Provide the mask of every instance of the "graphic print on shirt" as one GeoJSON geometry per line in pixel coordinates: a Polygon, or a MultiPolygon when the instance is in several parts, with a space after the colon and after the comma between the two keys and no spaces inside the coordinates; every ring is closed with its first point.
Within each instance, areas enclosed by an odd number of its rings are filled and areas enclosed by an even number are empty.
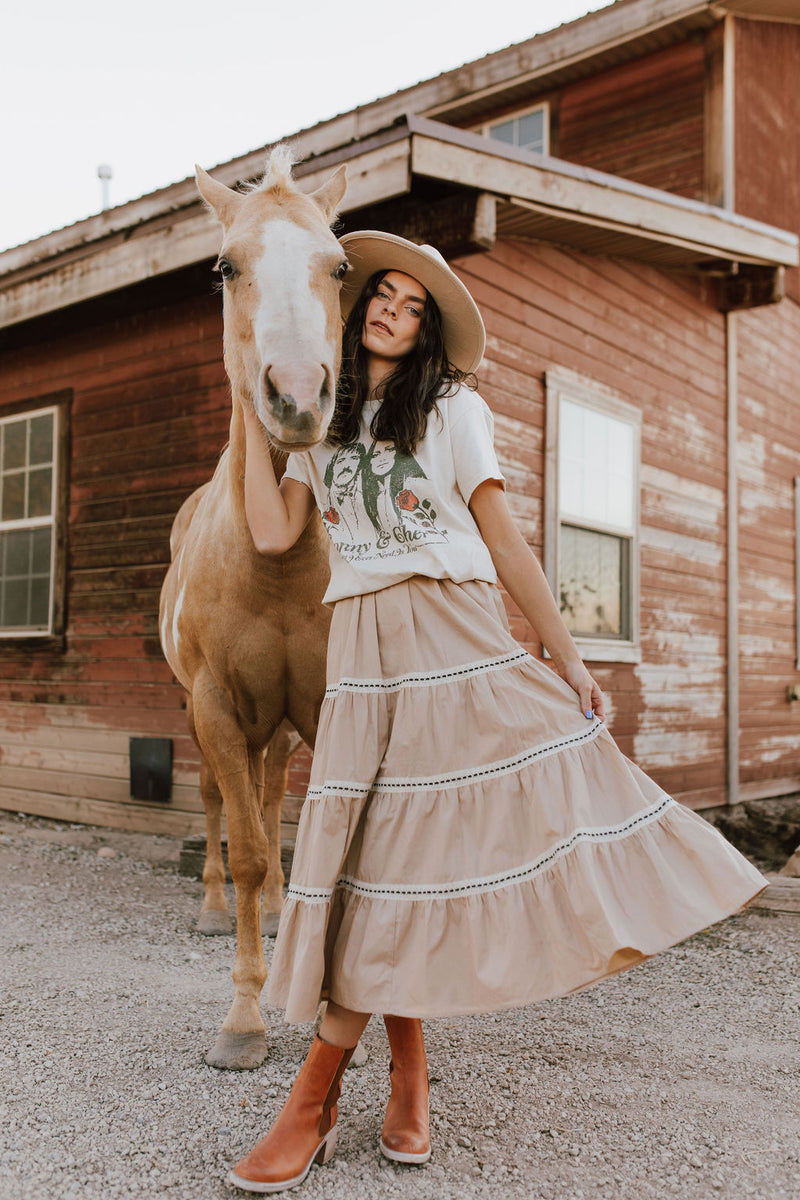
{"type": "Polygon", "coordinates": [[[322,513],[324,524],[334,544],[346,559],[360,561],[408,553],[424,545],[448,542],[447,532],[436,527],[436,512],[429,499],[423,497],[419,482],[428,479],[414,456],[400,453],[392,442],[373,442],[368,451],[362,442],[348,443],[337,448],[325,471],[324,482],[328,490],[327,507],[322,513]]]}

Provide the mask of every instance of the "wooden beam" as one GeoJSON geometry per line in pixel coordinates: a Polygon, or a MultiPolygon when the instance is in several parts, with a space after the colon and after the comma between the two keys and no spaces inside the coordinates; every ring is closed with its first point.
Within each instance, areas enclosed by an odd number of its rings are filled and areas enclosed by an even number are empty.
{"type": "Polygon", "coordinates": [[[726,488],[727,492],[726,539],[726,747],[727,804],[735,804],[740,800],[739,737],[740,704],[739,689],[739,549],[738,419],[738,330],[735,314],[730,313],[725,316],[726,358],[726,488]]]}
{"type": "Polygon", "coordinates": [[[762,306],[779,302],[785,294],[785,271],[783,267],[764,266],[742,263],[735,272],[716,278],[717,308],[725,313],[762,306]]]}
{"type": "Polygon", "coordinates": [[[486,251],[494,246],[496,234],[496,205],[494,197],[484,193],[461,191],[433,201],[425,202],[408,197],[391,203],[370,206],[348,214],[343,222],[343,233],[358,229],[378,229],[399,235],[413,242],[433,244],[448,259],[486,251]]]}
{"type": "Polygon", "coordinates": [[[603,223],[616,229],[627,228],[634,234],[658,240],[667,239],[705,250],[709,259],[720,258],[794,266],[800,262],[797,236],[713,208],[572,164],[544,158],[540,166],[515,153],[481,144],[488,139],[456,131],[447,139],[435,136],[430,123],[409,118],[412,135],[412,173],[433,179],[457,181],[461,185],[492,193],[512,201],[541,206],[546,211],[603,223]]]}

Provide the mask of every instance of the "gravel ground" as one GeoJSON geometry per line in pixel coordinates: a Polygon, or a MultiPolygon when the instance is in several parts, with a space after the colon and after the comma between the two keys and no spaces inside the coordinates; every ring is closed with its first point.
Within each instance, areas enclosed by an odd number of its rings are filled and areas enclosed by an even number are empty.
{"type": "MultiPolygon", "coordinates": [[[[299,1195],[309,1200],[462,1200],[619,1200],[800,1197],[800,1080],[798,1065],[800,915],[753,910],[738,915],[636,969],[576,996],[500,1015],[427,1022],[434,1154],[427,1167],[394,1167],[383,1162],[376,1145],[388,1086],[386,1045],[380,1022],[372,1021],[364,1037],[371,1061],[346,1074],[337,1155],[329,1166],[314,1168],[299,1195]]],[[[262,1135],[275,1115],[305,1053],[311,1029],[284,1025],[278,1013],[266,1012],[270,1056],[252,1073],[216,1072],[201,1061],[231,1002],[232,938],[204,938],[193,932],[202,886],[177,874],[178,840],[96,830],[4,815],[0,816],[1,929],[0,934],[0,1197],[4,1200],[231,1199],[225,1172],[262,1135]]]]}

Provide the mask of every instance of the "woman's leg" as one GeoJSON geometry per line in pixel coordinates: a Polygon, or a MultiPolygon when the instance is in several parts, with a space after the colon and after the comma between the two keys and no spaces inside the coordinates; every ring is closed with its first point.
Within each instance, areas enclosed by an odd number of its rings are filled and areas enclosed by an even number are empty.
{"type": "Polygon", "coordinates": [[[331,1045],[346,1049],[355,1047],[365,1029],[371,1014],[356,1012],[340,1006],[332,1001],[327,1001],[326,1011],[320,1026],[319,1035],[323,1040],[331,1045]]]}
{"type": "Polygon", "coordinates": [[[304,1180],[313,1162],[326,1162],[332,1157],[336,1142],[337,1105],[342,1077],[353,1050],[369,1018],[369,1014],[356,1013],[330,1004],[319,1035],[315,1038],[283,1108],[269,1131],[249,1154],[239,1162],[230,1174],[229,1181],[237,1187],[253,1192],[277,1192],[296,1186],[304,1180]]]}
{"type": "Polygon", "coordinates": [[[427,1063],[421,1022],[417,1019],[386,1015],[384,1019],[391,1051],[391,1090],[379,1147],[386,1158],[403,1163],[425,1163],[430,1157],[427,1063]]]}

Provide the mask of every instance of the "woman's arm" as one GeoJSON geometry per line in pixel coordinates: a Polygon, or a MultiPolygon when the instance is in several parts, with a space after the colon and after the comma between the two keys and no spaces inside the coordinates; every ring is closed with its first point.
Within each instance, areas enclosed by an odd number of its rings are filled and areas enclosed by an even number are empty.
{"type": "Polygon", "coordinates": [[[261,554],[278,554],[286,552],[297,540],[307,524],[314,507],[314,498],[308,487],[295,479],[283,479],[279,485],[276,479],[266,436],[260,421],[253,410],[245,408],[246,448],[245,479],[245,512],[255,547],[261,554]]]}
{"type": "Polygon", "coordinates": [[[584,715],[593,713],[600,719],[606,718],[602,692],[581,660],[576,646],[564,623],[539,563],[514,522],[502,487],[497,480],[486,480],[475,489],[468,505],[490,553],[501,582],[541,640],[551,657],[558,674],[577,692],[584,715]]]}

